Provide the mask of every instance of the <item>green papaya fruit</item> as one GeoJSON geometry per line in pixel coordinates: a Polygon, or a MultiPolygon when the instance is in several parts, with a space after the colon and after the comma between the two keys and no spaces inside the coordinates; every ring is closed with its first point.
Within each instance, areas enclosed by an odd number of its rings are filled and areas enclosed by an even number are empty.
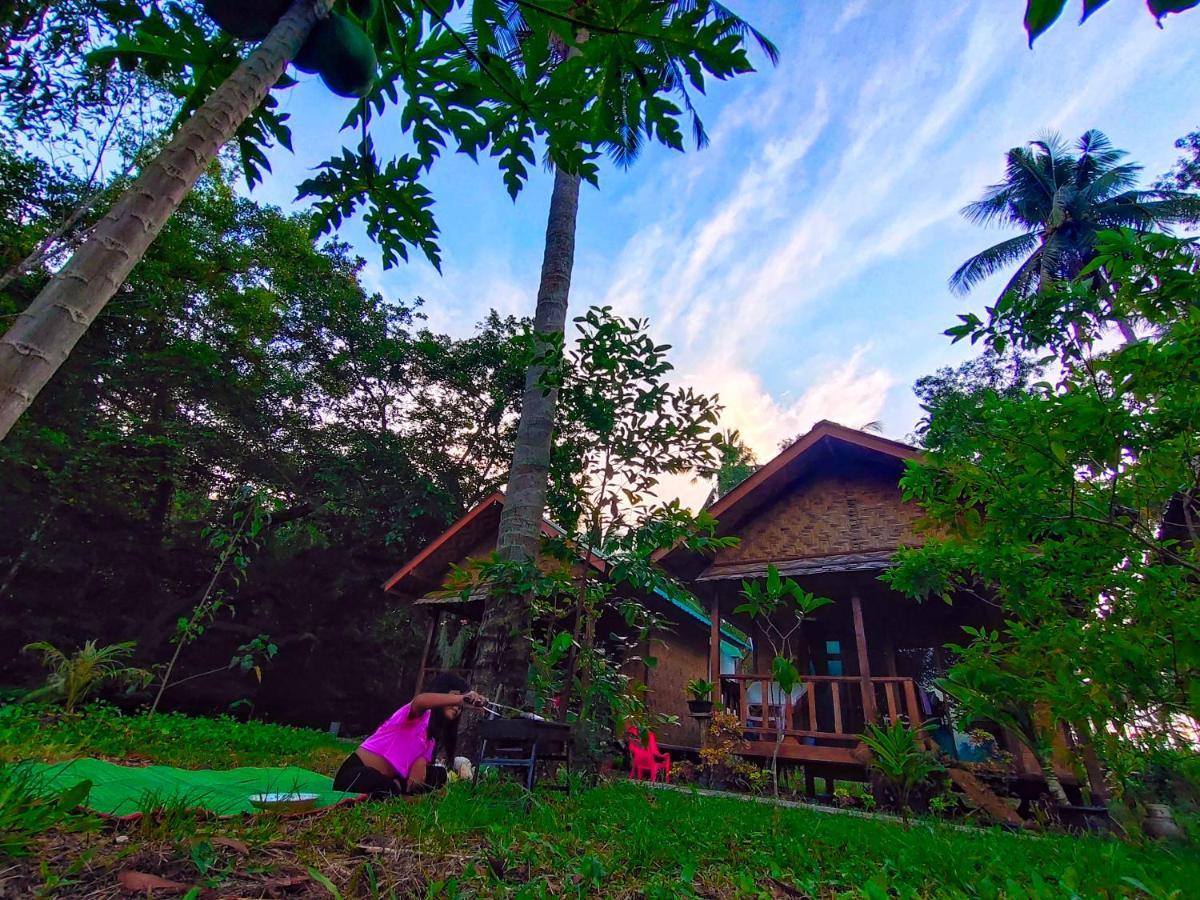
{"type": "Polygon", "coordinates": [[[375,13],[378,7],[378,0],[348,0],[348,6],[352,13],[364,22],[368,21],[375,13]]]}
{"type": "Polygon", "coordinates": [[[206,14],[222,29],[232,35],[246,41],[260,41],[266,37],[275,24],[287,11],[291,4],[291,0],[204,0],[203,7],[206,14]]]}
{"type": "Polygon", "coordinates": [[[347,97],[364,97],[373,86],[378,66],[378,60],[372,43],[364,31],[344,15],[334,14],[327,19],[328,27],[322,30],[321,46],[314,50],[319,67],[318,71],[327,88],[337,95],[347,97]]]}
{"type": "Polygon", "coordinates": [[[313,27],[305,41],[292,61],[293,65],[302,72],[313,73],[320,71],[322,64],[323,55],[335,47],[332,35],[328,33],[331,29],[330,18],[327,17],[318,21],[313,27]]]}

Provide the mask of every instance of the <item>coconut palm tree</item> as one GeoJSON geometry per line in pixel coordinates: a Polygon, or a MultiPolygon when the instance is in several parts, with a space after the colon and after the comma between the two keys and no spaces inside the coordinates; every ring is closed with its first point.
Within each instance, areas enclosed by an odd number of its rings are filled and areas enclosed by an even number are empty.
{"type": "Polygon", "coordinates": [[[272,89],[316,22],[329,13],[334,0],[296,0],[257,48],[199,107],[95,227],[87,238],[0,340],[0,441],[63,363],[94,319],[99,315],[226,142],[230,140],[272,89]]]}
{"type": "Polygon", "coordinates": [[[1140,190],[1137,186],[1142,166],[1125,161],[1127,153],[1113,147],[1107,136],[1096,130],[1088,130],[1073,147],[1068,147],[1057,134],[1008,150],[1004,180],[988,188],[983,198],[966,205],[961,212],[972,223],[1017,227],[1022,233],[996,244],[966,260],[949,279],[952,291],[965,295],[979,282],[1016,264],[1017,268],[999,295],[1014,291],[1026,297],[1048,287],[1053,282],[1074,278],[1092,257],[1097,231],[1125,226],[1140,231],[1169,230],[1172,225],[1200,223],[1200,197],[1171,189],[1140,190]]]}

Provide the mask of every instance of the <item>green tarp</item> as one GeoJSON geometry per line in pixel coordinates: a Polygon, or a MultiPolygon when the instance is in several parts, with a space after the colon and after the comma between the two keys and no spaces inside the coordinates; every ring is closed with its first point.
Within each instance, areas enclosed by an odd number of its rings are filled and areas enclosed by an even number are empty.
{"type": "Polygon", "coordinates": [[[222,816],[259,811],[248,802],[252,794],[304,792],[318,794],[318,807],[326,807],[356,798],[360,795],[334,791],[329,777],[297,767],[267,768],[241,768],[226,770],[188,770],[164,766],[131,767],[97,759],[83,758],[64,763],[35,765],[47,791],[59,792],[84,780],[92,781],[92,790],[82,805],[99,813],[123,816],[158,808],[182,806],[207,810],[222,816]]]}

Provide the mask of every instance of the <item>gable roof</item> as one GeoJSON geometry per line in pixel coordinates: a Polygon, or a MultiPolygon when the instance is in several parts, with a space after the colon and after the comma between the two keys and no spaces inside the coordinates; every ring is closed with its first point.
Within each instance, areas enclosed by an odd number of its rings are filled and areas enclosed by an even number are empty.
{"type": "Polygon", "coordinates": [[[755,509],[818,462],[835,452],[841,455],[850,454],[880,460],[893,460],[901,466],[904,461],[921,458],[921,450],[868,432],[850,428],[828,420],[821,420],[809,431],[718,500],[708,511],[726,527],[737,527],[755,509]]]}
{"type": "MultiPolygon", "coordinates": [[[[822,463],[838,459],[849,459],[894,468],[898,478],[905,462],[923,456],[918,448],[827,420],[820,420],[806,433],[705,510],[718,519],[718,534],[723,535],[735,534],[762,509],[780,496],[799,479],[822,463]]],[[[695,578],[705,563],[700,556],[680,547],[658,553],[658,559],[670,562],[670,567],[678,577],[695,578]]]]}
{"type": "MultiPolygon", "coordinates": [[[[466,555],[497,533],[505,496],[498,490],[471,509],[392,575],[381,587],[386,592],[401,592],[423,598],[417,602],[432,599],[421,596],[441,589],[445,571],[453,564],[460,562],[466,555]]],[[[684,614],[684,620],[709,627],[712,621],[705,613],[693,606],[656,589],[654,595],[675,610],[684,614]]],[[[746,649],[748,645],[744,635],[733,627],[722,626],[723,643],[728,648],[746,649]]],[[[549,520],[543,519],[541,525],[542,534],[551,538],[563,537],[565,532],[549,520]]],[[[603,557],[589,551],[588,561],[600,573],[606,572],[608,565],[603,557]]],[[[449,598],[449,602],[458,602],[461,598],[449,598]]]]}

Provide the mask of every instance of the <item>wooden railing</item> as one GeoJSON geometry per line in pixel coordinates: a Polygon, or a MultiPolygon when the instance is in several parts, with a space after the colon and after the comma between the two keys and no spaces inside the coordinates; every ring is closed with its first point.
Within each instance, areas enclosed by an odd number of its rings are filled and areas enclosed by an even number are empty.
{"type": "Polygon", "coordinates": [[[850,742],[856,741],[873,714],[883,723],[900,720],[914,726],[922,721],[915,684],[912,679],[899,677],[875,677],[866,682],[857,676],[802,676],[790,698],[786,698],[770,675],[722,675],[721,680],[722,700],[727,708],[735,711],[747,735],[752,738],[775,737],[780,730],[788,737],[850,742]],[[750,701],[751,693],[757,693],[758,699],[750,701]],[[750,690],[757,683],[757,692],[750,690]]]}

